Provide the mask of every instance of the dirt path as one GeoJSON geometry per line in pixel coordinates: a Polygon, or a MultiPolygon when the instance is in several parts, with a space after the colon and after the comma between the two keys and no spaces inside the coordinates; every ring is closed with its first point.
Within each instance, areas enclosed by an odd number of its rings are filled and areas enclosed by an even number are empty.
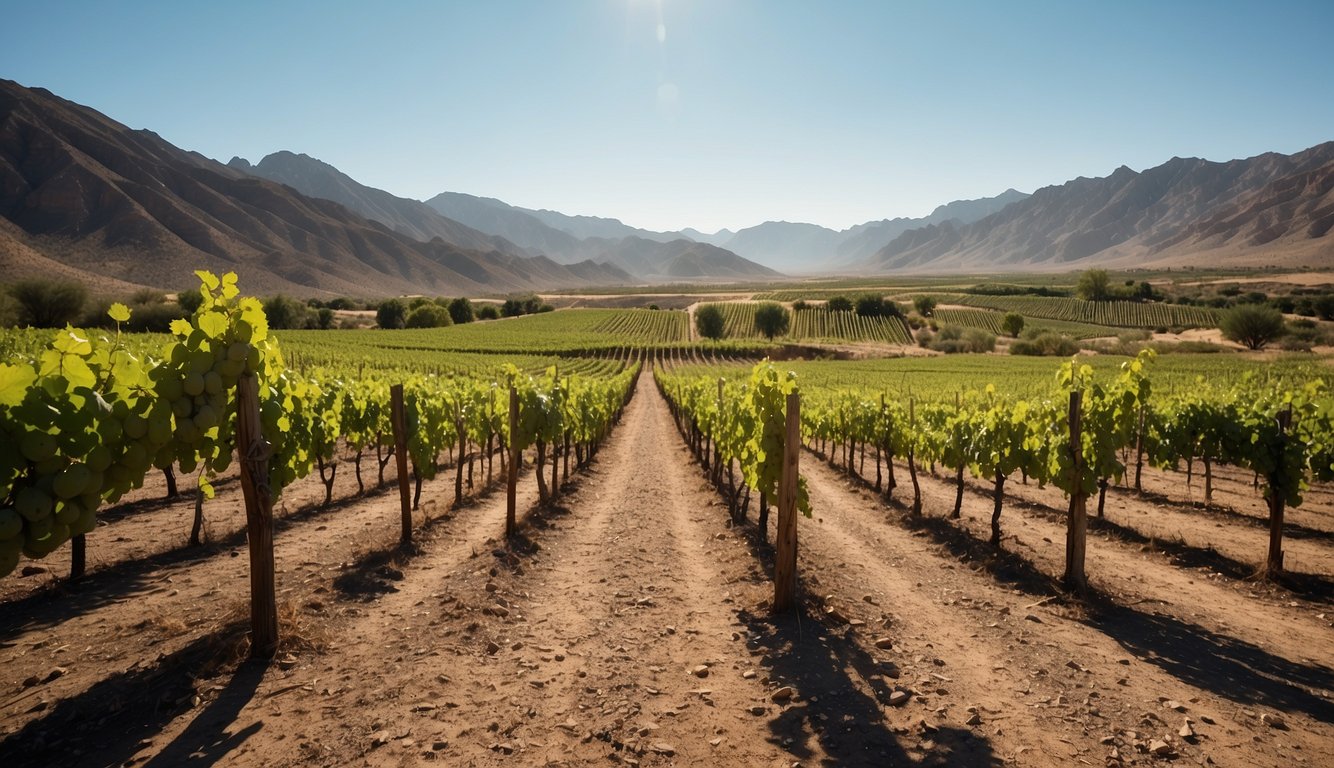
{"type": "MultiPolygon", "coordinates": [[[[1097,533],[1089,549],[1089,573],[1107,599],[1087,606],[1066,600],[1053,585],[1064,538],[1043,497],[1007,506],[1005,554],[982,543],[988,499],[968,492],[960,526],[939,518],[954,502],[949,482],[923,477],[928,518],[916,521],[806,453],[802,461],[817,516],[799,521],[802,610],[776,619],[769,614],[771,551],[752,526],[735,528],[680,439],[648,372],[611,438],[555,505],[537,509],[532,479],[520,483],[520,510],[533,508],[516,543],[503,543],[504,495],[494,494],[445,515],[453,484],[448,477],[427,484],[422,500],[434,519],[412,552],[395,548],[397,497],[391,493],[291,516],[277,538],[279,582],[293,637],[274,665],[243,664],[226,675],[195,667],[218,657],[219,627],[244,627],[245,570],[225,547],[205,557],[104,572],[86,594],[29,596],[0,606],[0,724],[0,763],[72,765],[390,766],[667,765],[809,766],[1154,764],[1155,739],[1182,764],[1238,766],[1334,764],[1334,651],[1328,622],[1307,603],[1294,605],[1174,564],[1162,555],[1097,533]],[[1261,721],[1278,713],[1287,723],[1281,730],[1261,721]],[[25,675],[62,671],[32,686],[25,675]]],[[[1244,496],[1241,480],[1230,477],[1225,494],[1244,496]]],[[[1327,531],[1323,517],[1311,516],[1309,527],[1327,531]]],[[[1222,521],[1248,533],[1249,521],[1222,521]]]]}
{"type": "MultiPolygon", "coordinates": [[[[1063,529],[1010,508],[1003,519],[1009,553],[996,558],[984,542],[990,501],[979,494],[965,494],[964,529],[933,516],[913,525],[899,507],[886,507],[875,495],[811,458],[804,470],[822,521],[804,530],[804,556],[821,576],[820,592],[833,591],[850,607],[857,590],[884,585],[885,598],[913,659],[941,657],[949,695],[940,699],[956,718],[958,703],[980,704],[1001,714],[995,745],[1008,762],[1042,765],[1053,756],[1097,762],[1115,746],[1124,760],[1139,755],[1125,731],[1134,731],[1141,742],[1161,737],[1183,756],[1237,766],[1334,760],[1334,731],[1331,726],[1334,661],[1328,626],[1282,606],[1247,599],[1238,592],[1117,544],[1091,543],[1088,568],[1095,585],[1113,594],[1117,603],[1088,612],[1061,599],[1052,578],[1062,567],[1063,529]],[[1281,713],[1293,730],[1280,731],[1261,725],[1259,717],[1281,713]],[[1191,742],[1176,737],[1186,716],[1199,736],[1191,742]],[[1159,699],[1182,704],[1183,711],[1165,707],[1159,699]],[[830,589],[831,578],[843,580],[842,589],[830,589]]],[[[953,505],[953,486],[927,477],[924,481],[926,510],[939,516],[953,505]]],[[[922,680],[931,667],[904,668],[922,680]]]]}

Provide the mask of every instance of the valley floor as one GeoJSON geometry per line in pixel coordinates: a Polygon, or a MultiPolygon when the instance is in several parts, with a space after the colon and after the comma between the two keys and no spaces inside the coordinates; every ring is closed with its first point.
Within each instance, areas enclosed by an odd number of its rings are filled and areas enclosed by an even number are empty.
{"type": "Polygon", "coordinates": [[[731,527],[726,510],[683,445],[647,371],[611,439],[554,504],[539,507],[530,474],[520,484],[520,510],[529,509],[519,541],[504,544],[504,494],[482,492],[453,509],[453,471],[425,485],[426,523],[412,551],[396,548],[397,494],[378,490],[359,496],[345,463],[330,507],[320,507],[324,489],[310,479],[290,489],[277,536],[278,582],[287,638],[274,664],[234,663],[244,633],[246,574],[238,488],[227,483],[210,509],[212,545],[176,548],[190,505],[143,501],[89,538],[94,570],[82,583],[61,587],[50,574],[0,583],[0,764],[81,766],[512,765],[962,766],[1111,764],[1322,765],[1334,764],[1333,498],[1319,493],[1292,519],[1288,562],[1305,580],[1280,589],[1245,578],[1263,551],[1265,532],[1244,476],[1220,472],[1215,510],[1180,502],[1175,477],[1151,472],[1146,495],[1113,490],[1106,521],[1091,526],[1088,569],[1098,596],[1086,603],[1064,598],[1053,582],[1063,562],[1060,493],[1011,483],[1002,553],[985,544],[991,498],[970,489],[958,523],[944,519],[954,500],[953,480],[923,473],[924,518],[904,509],[906,477],[891,501],[809,452],[802,459],[816,517],[799,521],[802,609],[777,619],[768,613],[770,549],[754,526],[731,527]]]}

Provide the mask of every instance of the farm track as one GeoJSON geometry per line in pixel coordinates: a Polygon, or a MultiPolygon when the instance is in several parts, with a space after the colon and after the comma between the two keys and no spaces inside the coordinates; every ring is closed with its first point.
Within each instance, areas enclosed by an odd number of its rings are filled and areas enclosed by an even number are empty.
{"type": "MultiPolygon", "coordinates": [[[[194,667],[230,653],[244,628],[249,584],[243,533],[228,545],[169,551],[146,561],[96,571],[84,584],[29,596],[0,606],[0,649],[11,663],[0,665],[0,691],[17,694],[0,701],[4,743],[0,741],[0,758],[67,717],[98,717],[101,725],[150,738],[155,727],[192,697],[194,667]],[[147,694],[163,697],[148,724],[136,709],[136,699],[147,694]],[[24,686],[24,678],[59,668],[60,675],[35,687],[24,686]],[[116,715],[123,708],[131,723],[116,715]]],[[[329,508],[308,507],[278,518],[275,530],[277,597],[281,613],[292,615],[302,625],[327,625],[331,631],[348,616],[363,611],[354,600],[393,589],[389,555],[397,545],[399,506],[391,463],[385,491],[335,501],[329,508]]],[[[441,516],[453,498],[452,473],[442,473],[424,486],[422,508],[414,517],[433,519],[420,535],[437,547],[444,541],[456,555],[462,539],[498,533],[503,527],[504,495],[466,502],[460,510],[441,516]],[[501,518],[493,520],[498,502],[501,518]]],[[[67,758],[106,738],[102,733],[85,740],[83,733],[57,741],[60,757],[67,758]]],[[[112,748],[127,760],[139,747],[118,738],[112,748]]],[[[71,764],[102,765],[101,758],[85,755],[71,764]]],[[[179,510],[170,510],[173,527],[187,524],[179,510]]],[[[215,518],[228,519],[233,510],[205,509],[215,518]]],[[[527,494],[523,483],[519,502],[531,505],[536,489],[527,494]]],[[[349,471],[341,490],[350,494],[356,483],[349,471]]],[[[305,489],[322,497],[323,487],[308,480],[305,489]]],[[[109,528],[145,522],[130,516],[109,528]]],[[[223,504],[241,505],[237,489],[223,504]]]]}
{"type": "MultiPolygon", "coordinates": [[[[803,527],[803,575],[816,574],[821,582],[809,589],[852,597],[860,584],[869,591],[882,584],[899,633],[908,636],[905,655],[941,657],[953,718],[960,703],[981,704],[1004,713],[995,740],[1002,756],[1019,764],[1069,764],[1081,760],[1099,762],[1109,750],[1098,739],[1131,728],[1145,739],[1175,734],[1184,717],[1192,717],[1201,736],[1196,746],[1174,739],[1182,755],[1208,758],[1218,765],[1277,765],[1334,760],[1334,661],[1327,624],[1310,615],[1195,578],[1193,573],[1097,539],[1089,548],[1088,573],[1106,597],[1086,606],[1061,598],[1054,581],[1063,565],[1064,529],[1008,509],[1009,525],[1021,539],[1006,538],[1006,553],[997,556],[985,542],[991,503],[977,494],[965,494],[964,529],[934,515],[914,522],[897,502],[888,508],[874,493],[813,459],[804,469],[820,523],[803,527]],[[1268,711],[1283,712],[1293,731],[1279,732],[1261,726],[1257,717],[1268,711]],[[1163,708],[1159,698],[1182,703],[1185,714],[1163,708]],[[829,579],[845,580],[835,590],[829,579]]],[[[953,506],[953,485],[928,477],[923,481],[926,510],[947,510],[953,506]]]]}
{"type": "MultiPolygon", "coordinates": [[[[938,517],[953,505],[953,483],[922,474],[928,516],[919,522],[807,453],[803,459],[816,519],[799,521],[802,609],[778,620],[768,614],[770,551],[752,526],[735,528],[674,430],[665,404],[646,371],[612,438],[554,506],[534,509],[514,545],[501,542],[505,498],[498,492],[441,515],[452,494],[452,472],[426,484],[422,498],[433,519],[415,553],[396,552],[398,499],[392,491],[336,504],[334,514],[297,511],[277,537],[279,597],[320,652],[298,644],[281,664],[250,664],[191,683],[192,672],[217,657],[219,640],[234,635],[247,584],[245,567],[226,552],[124,572],[110,567],[74,611],[60,593],[0,606],[0,658],[21,662],[0,667],[0,764],[69,766],[217,764],[242,766],[579,765],[635,761],[642,765],[1101,765],[1115,744],[1126,764],[1157,762],[1131,745],[1167,736],[1186,765],[1207,759],[1224,766],[1334,763],[1334,649],[1327,620],[1237,579],[1211,579],[1127,541],[1091,534],[1088,571],[1101,596],[1087,605],[1064,599],[1052,582],[1062,563],[1064,528],[1051,517],[1060,493],[1007,484],[1004,554],[984,544],[990,498],[968,492],[960,527],[938,517]],[[22,677],[58,666],[65,671],[48,682],[24,688],[22,677]],[[1281,711],[1291,730],[1268,729],[1258,717],[1281,711]],[[1175,735],[1187,716],[1200,736],[1191,742],[1175,735]],[[913,692],[906,704],[890,704],[895,689],[913,692]]],[[[1250,485],[1226,470],[1218,492],[1233,513],[1171,511],[1194,526],[1214,515],[1229,535],[1265,542],[1242,501],[1250,485]]],[[[1329,515],[1311,511],[1298,524],[1316,533],[1287,540],[1327,559],[1329,515]]],[[[530,478],[520,485],[520,510],[534,507],[536,490],[530,478]]],[[[1107,501],[1112,522],[1120,518],[1118,492],[1107,501]]]]}

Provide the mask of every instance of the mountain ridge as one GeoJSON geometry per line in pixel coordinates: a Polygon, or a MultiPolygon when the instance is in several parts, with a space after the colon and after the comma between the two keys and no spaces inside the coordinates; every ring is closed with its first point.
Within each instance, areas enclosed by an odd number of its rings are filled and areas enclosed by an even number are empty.
{"type": "Polygon", "coordinates": [[[1249,158],[1221,162],[1177,157],[1138,173],[1123,164],[1106,177],[1080,177],[1036,190],[1031,196],[964,227],[944,224],[906,231],[875,253],[866,264],[873,270],[941,271],[986,268],[1021,269],[1073,268],[1087,264],[1121,267],[1215,264],[1334,265],[1334,238],[1327,237],[1334,224],[1334,142],[1327,142],[1290,155],[1268,152],[1249,158]]]}
{"type": "Polygon", "coordinates": [[[133,130],[92,109],[61,98],[44,89],[30,89],[10,80],[0,80],[0,220],[0,280],[61,273],[97,286],[146,286],[175,291],[196,284],[194,270],[235,271],[251,290],[306,295],[378,296],[408,293],[473,294],[627,282],[631,276],[611,265],[584,265],[576,269],[545,260],[460,248],[439,238],[422,243],[357,215],[335,202],[303,196],[291,188],[246,174],[198,154],[175,147],[151,131],[133,130]]]}

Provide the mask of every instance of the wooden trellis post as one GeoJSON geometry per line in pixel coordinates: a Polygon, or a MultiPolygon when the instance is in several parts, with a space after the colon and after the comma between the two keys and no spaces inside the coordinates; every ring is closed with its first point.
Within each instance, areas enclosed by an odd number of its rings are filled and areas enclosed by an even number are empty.
{"type": "Polygon", "coordinates": [[[781,479],[779,487],[776,535],[776,556],[774,576],[774,612],[790,611],[795,605],[797,581],[796,565],[797,557],[797,505],[800,447],[800,395],[794,392],[787,395],[786,404],[786,417],[781,479]]]}
{"type": "Polygon", "coordinates": [[[272,493],[268,480],[270,446],[263,438],[258,399],[258,382],[254,373],[245,373],[237,381],[237,442],[242,490],[246,507],[250,565],[251,607],[251,658],[270,659],[276,654],[278,638],[274,567],[272,493]]]}
{"type": "Polygon", "coordinates": [[[391,385],[391,420],[394,437],[396,462],[401,503],[401,541],[405,544],[412,542],[411,498],[407,465],[407,444],[403,384],[391,385]]]}
{"type": "Polygon", "coordinates": [[[1081,477],[1083,461],[1081,439],[1081,392],[1075,391],[1070,394],[1069,413],[1069,423],[1074,484],[1072,488],[1072,500],[1067,523],[1066,564],[1063,582],[1069,590],[1083,591],[1087,586],[1085,570],[1086,535],[1087,523],[1085,497],[1081,477]]]}

